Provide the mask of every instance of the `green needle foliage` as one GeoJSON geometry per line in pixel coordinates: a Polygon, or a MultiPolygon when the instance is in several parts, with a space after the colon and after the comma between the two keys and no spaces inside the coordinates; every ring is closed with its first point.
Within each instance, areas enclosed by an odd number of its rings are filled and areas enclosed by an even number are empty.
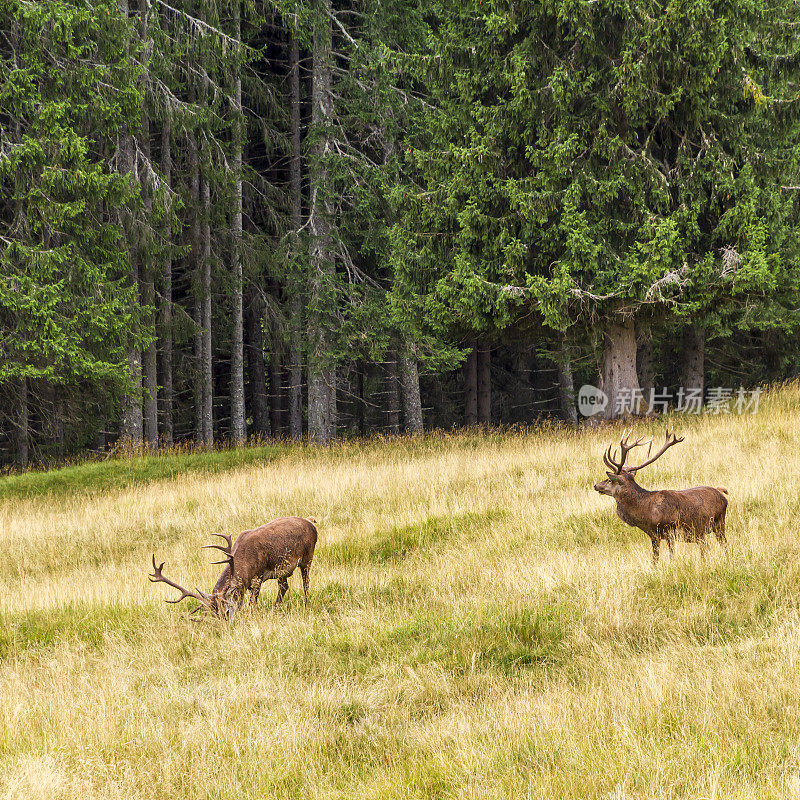
{"type": "Polygon", "coordinates": [[[62,385],[76,382],[123,385],[128,375],[124,357],[141,312],[126,281],[127,258],[114,211],[136,200],[137,189],[126,177],[115,172],[108,163],[114,136],[123,124],[136,121],[141,97],[131,80],[133,74],[120,46],[126,27],[113,1],[77,5],[65,2],[32,3],[9,0],[0,3],[0,24],[5,33],[0,68],[0,105],[3,109],[3,156],[0,160],[1,207],[4,232],[0,260],[0,386],[14,379],[43,379],[62,385]]]}
{"type": "Polygon", "coordinates": [[[405,212],[395,237],[405,259],[414,263],[405,276],[417,291],[424,290],[448,312],[439,320],[483,330],[508,327],[533,307],[547,325],[560,330],[577,321],[591,324],[624,310],[677,316],[708,315],[719,324],[735,312],[738,325],[773,293],[793,294],[797,279],[794,197],[780,188],[797,171],[796,136],[797,109],[789,88],[796,77],[796,58],[789,58],[798,11],[794,4],[770,7],[761,2],[482,2],[438,3],[428,53],[418,59],[418,76],[437,100],[437,111],[429,116],[429,135],[418,143],[411,156],[421,178],[418,192],[403,194],[405,212]]]}

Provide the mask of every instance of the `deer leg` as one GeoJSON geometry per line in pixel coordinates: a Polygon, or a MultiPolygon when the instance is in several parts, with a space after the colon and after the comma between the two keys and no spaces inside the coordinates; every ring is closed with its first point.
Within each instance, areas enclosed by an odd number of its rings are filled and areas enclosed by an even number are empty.
{"type": "Polygon", "coordinates": [[[658,534],[651,535],[652,549],[652,563],[653,567],[657,566],[659,559],[660,539],[658,534]]]}
{"type": "Polygon", "coordinates": [[[674,558],[674,552],[676,535],[674,531],[669,531],[666,535],[666,540],[668,545],[670,556],[670,563],[674,558]]]}
{"type": "Polygon", "coordinates": [[[712,523],[712,528],[719,543],[722,545],[726,552],[728,552],[728,545],[725,533],[725,518],[723,514],[722,516],[715,518],[712,523]]]}
{"type": "Polygon", "coordinates": [[[251,609],[255,609],[257,605],[259,595],[263,580],[260,575],[252,580],[249,589],[250,590],[249,605],[251,609]]]}
{"type": "Polygon", "coordinates": [[[300,567],[302,577],[304,594],[305,602],[305,606],[308,607],[309,599],[309,578],[310,564],[306,565],[301,564],[300,567]]]}
{"type": "Polygon", "coordinates": [[[698,539],[698,543],[700,548],[701,561],[705,562],[708,548],[708,544],[707,533],[704,532],[698,539]]]}
{"type": "Polygon", "coordinates": [[[288,590],[288,579],[285,577],[278,579],[278,593],[275,602],[275,607],[277,607],[281,602],[284,596],[288,590]]]}

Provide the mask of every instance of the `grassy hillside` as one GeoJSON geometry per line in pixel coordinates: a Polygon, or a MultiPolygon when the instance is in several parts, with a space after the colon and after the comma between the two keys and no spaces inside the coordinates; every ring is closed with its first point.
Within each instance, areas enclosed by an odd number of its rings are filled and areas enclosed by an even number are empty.
{"type": "MultiPolygon", "coordinates": [[[[577,433],[554,429],[531,434],[458,435],[250,454],[237,464],[191,456],[184,472],[178,457],[138,481],[138,461],[106,468],[134,477],[104,482],[93,492],[92,467],[79,467],[50,490],[47,475],[31,477],[24,493],[0,481],[0,537],[4,566],[0,589],[0,796],[7,798],[446,798],[800,798],[800,494],[800,389],[791,387],[769,395],[757,416],[675,417],[685,441],[640,475],[644,486],[726,485],[730,491],[728,558],[713,544],[705,564],[693,545],[679,545],[676,559],[651,570],[649,540],[614,517],[611,501],[590,489],[603,474],[601,452],[621,432],[615,428],[577,433]],[[239,531],[280,515],[315,515],[321,535],[311,576],[311,610],[305,614],[296,575],[282,610],[270,610],[275,583],[266,584],[259,610],[228,624],[187,620],[186,610],[161,602],[170,592],[145,580],[152,551],[172,578],[208,589],[217,577],[204,545],[213,531],[239,531]]],[[[661,424],[638,425],[661,438],[661,424]]]]}

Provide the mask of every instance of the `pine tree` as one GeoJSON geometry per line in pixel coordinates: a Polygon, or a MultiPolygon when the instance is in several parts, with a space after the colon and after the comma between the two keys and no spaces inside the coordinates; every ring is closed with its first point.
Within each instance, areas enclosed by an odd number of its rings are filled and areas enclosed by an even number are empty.
{"type": "Polygon", "coordinates": [[[141,331],[140,309],[130,282],[125,249],[120,247],[120,227],[110,211],[135,202],[136,189],[125,176],[109,169],[105,158],[117,137],[137,125],[140,96],[125,51],[129,24],[113,1],[77,7],[59,0],[44,5],[3,0],[0,6],[2,29],[12,31],[13,48],[0,55],[3,118],[0,175],[4,234],[0,246],[0,388],[11,387],[17,399],[18,461],[27,462],[29,405],[36,395],[77,393],[77,386],[91,386],[91,395],[112,398],[126,393],[131,375],[127,354],[148,343],[141,331]]]}

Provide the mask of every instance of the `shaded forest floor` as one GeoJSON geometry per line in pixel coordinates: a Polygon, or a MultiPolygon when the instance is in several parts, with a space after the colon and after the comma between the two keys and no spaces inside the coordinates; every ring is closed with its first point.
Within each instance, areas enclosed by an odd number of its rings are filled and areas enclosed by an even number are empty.
{"type": "MultiPolygon", "coordinates": [[[[730,493],[728,558],[713,544],[704,563],[695,545],[678,545],[676,560],[651,570],[649,540],[615,518],[612,501],[591,491],[603,473],[601,454],[620,429],[446,435],[337,445],[329,450],[282,446],[227,460],[219,454],[136,459],[0,480],[0,539],[5,562],[0,587],[0,796],[7,798],[613,798],[800,798],[800,454],[800,389],[793,385],[766,395],[756,416],[675,417],[672,421],[686,440],[640,476],[645,487],[725,485],[730,493]],[[283,608],[271,611],[274,583],[266,584],[257,613],[243,613],[231,624],[188,621],[186,610],[162,602],[169,592],[146,581],[152,551],[173,579],[208,590],[217,576],[204,545],[212,532],[236,532],[287,514],[314,515],[320,528],[307,614],[295,575],[283,608]]],[[[661,439],[662,422],[636,425],[661,439]]]]}

